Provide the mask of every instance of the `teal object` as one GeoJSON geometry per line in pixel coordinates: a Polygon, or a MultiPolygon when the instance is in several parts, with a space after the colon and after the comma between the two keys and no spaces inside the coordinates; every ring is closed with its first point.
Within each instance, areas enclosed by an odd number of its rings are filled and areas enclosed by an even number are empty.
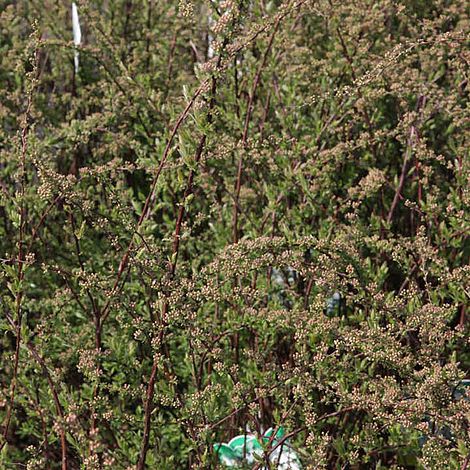
{"type": "MultiPolygon", "coordinates": [[[[285,433],[284,427],[280,426],[277,430],[276,434],[273,440],[273,442],[277,442],[284,437],[285,433]]],[[[269,428],[264,434],[263,436],[263,440],[267,443],[271,437],[274,431],[274,429],[273,428],[269,428]]]]}
{"type": "Polygon", "coordinates": [[[220,462],[224,465],[228,467],[236,467],[239,461],[239,457],[237,454],[229,445],[224,443],[216,444],[215,443],[214,448],[219,458],[220,462]]]}
{"type": "MultiPolygon", "coordinates": [[[[227,443],[218,443],[214,445],[214,449],[218,456],[220,463],[229,468],[240,468],[249,465],[253,465],[262,458],[264,454],[264,450],[263,446],[255,436],[251,434],[237,435],[227,443]]],[[[283,444],[275,448],[270,454],[269,459],[275,469],[280,470],[301,470],[301,463],[299,458],[286,439],[283,444]]],[[[285,430],[281,425],[277,430],[275,436],[272,440],[272,448],[285,436],[285,430]]],[[[270,428],[262,435],[262,441],[265,447],[270,443],[274,429],[270,428]]],[[[264,466],[261,470],[265,470],[264,466]]]]}
{"type": "Polygon", "coordinates": [[[244,460],[249,464],[251,464],[255,462],[256,457],[262,457],[263,453],[263,449],[261,445],[258,441],[255,436],[251,435],[241,435],[233,438],[228,444],[230,447],[237,455],[239,459],[244,460]]]}

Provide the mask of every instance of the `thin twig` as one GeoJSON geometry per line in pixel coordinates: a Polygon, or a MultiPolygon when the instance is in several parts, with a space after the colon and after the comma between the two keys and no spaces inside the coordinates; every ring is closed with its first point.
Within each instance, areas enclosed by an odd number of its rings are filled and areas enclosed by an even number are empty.
{"type": "Polygon", "coordinates": [[[278,18],[275,24],[262,60],[257,70],[253,83],[251,92],[249,96],[241,144],[242,148],[242,152],[239,159],[237,170],[237,176],[235,186],[235,200],[233,208],[233,220],[232,224],[233,228],[233,242],[238,243],[238,206],[241,187],[241,183],[243,168],[243,154],[246,150],[247,139],[248,137],[249,125],[251,118],[256,91],[260,81],[262,71],[266,64],[268,56],[273,44],[275,36],[278,30],[280,22],[280,18],[278,18]]]}
{"type": "MultiPolygon", "coordinates": [[[[414,142],[419,138],[417,128],[417,123],[413,123],[410,128],[407,148],[404,159],[398,186],[397,186],[392,204],[389,211],[387,218],[387,223],[390,224],[393,218],[394,212],[397,206],[399,200],[401,196],[401,192],[403,188],[406,177],[408,163],[411,158],[414,142]]],[[[426,99],[423,95],[418,98],[417,109],[418,112],[425,106],[426,99]]]]}
{"type": "Polygon", "coordinates": [[[28,93],[27,106],[25,113],[23,117],[21,135],[21,147],[20,164],[21,168],[20,185],[20,215],[19,228],[18,251],[18,266],[17,275],[18,285],[15,297],[16,320],[15,324],[16,334],[16,340],[13,364],[13,376],[11,380],[9,405],[6,415],[3,436],[4,440],[0,445],[0,453],[6,444],[13,411],[17,382],[20,354],[22,323],[22,303],[23,297],[22,282],[24,278],[24,264],[25,259],[24,240],[26,220],[25,194],[26,186],[26,161],[28,141],[28,136],[30,128],[29,119],[31,115],[32,107],[32,97],[37,77],[39,54],[37,47],[34,52],[34,64],[36,76],[31,82],[31,88],[28,93]]]}

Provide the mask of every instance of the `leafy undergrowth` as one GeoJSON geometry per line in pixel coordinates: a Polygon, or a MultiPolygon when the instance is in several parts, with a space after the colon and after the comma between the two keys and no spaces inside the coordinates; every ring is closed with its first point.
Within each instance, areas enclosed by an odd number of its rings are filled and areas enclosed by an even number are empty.
{"type": "Polygon", "coordinates": [[[164,1],[140,0],[76,1],[72,22],[72,2],[5,0],[0,1],[0,467],[7,469],[147,469],[221,468],[215,445],[247,432],[262,441],[262,459],[250,467],[266,469],[279,441],[261,438],[268,428],[282,429],[305,469],[365,469],[378,468],[465,469],[470,465],[469,402],[465,386],[470,368],[468,306],[470,280],[468,118],[468,11],[464,0],[380,0],[164,1]]]}

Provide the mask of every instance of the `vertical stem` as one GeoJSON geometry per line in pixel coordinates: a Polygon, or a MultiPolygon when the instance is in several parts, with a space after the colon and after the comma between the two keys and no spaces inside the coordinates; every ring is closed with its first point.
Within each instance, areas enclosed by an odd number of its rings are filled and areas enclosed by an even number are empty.
{"type": "Polygon", "coordinates": [[[239,238],[238,227],[239,199],[242,181],[243,165],[243,152],[246,150],[249,127],[249,125],[251,118],[256,91],[260,81],[262,71],[266,64],[268,56],[273,44],[275,36],[278,30],[280,22],[280,18],[278,18],[274,25],[273,31],[269,39],[268,45],[264,54],[262,61],[257,70],[249,97],[245,119],[244,127],[241,144],[242,144],[242,153],[239,159],[237,169],[237,174],[235,186],[235,197],[233,209],[233,217],[232,221],[233,231],[233,242],[237,243],[239,238]]]}
{"type": "Polygon", "coordinates": [[[21,306],[23,297],[22,285],[24,277],[24,264],[25,260],[24,243],[24,236],[26,220],[25,194],[26,184],[26,159],[28,139],[28,135],[30,127],[28,121],[31,114],[32,104],[32,96],[37,78],[39,54],[39,50],[37,48],[34,53],[34,68],[33,72],[36,76],[32,78],[31,87],[28,93],[27,106],[22,122],[21,137],[20,171],[20,206],[19,211],[20,215],[18,245],[18,254],[17,258],[18,268],[17,273],[18,289],[15,295],[15,310],[16,318],[14,322],[16,330],[15,353],[14,354],[13,375],[10,388],[10,397],[9,404],[5,420],[3,435],[4,440],[0,445],[0,452],[6,444],[14,406],[16,388],[20,355],[22,319],[23,317],[21,306]]]}
{"type": "MultiPolygon", "coordinates": [[[[149,446],[150,435],[151,417],[153,409],[153,400],[155,389],[155,383],[159,364],[156,357],[153,362],[149,382],[147,388],[144,409],[144,429],[141,448],[137,465],[137,470],[143,470],[145,467],[145,461],[149,446]]],[[[180,234],[185,211],[185,201],[192,192],[195,170],[191,169],[189,173],[185,190],[178,212],[173,240],[173,252],[169,267],[169,274],[172,278],[175,273],[179,250],[180,242],[180,234]]],[[[211,98],[207,115],[207,120],[209,124],[212,122],[212,112],[215,105],[215,96],[217,84],[217,80],[213,76],[211,90],[211,98]]],[[[200,139],[195,156],[196,165],[200,160],[206,143],[207,137],[204,133],[200,139]]],[[[164,329],[163,318],[162,321],[159,344],[163,344],[164,329]]],[[[164,316],[168,309],[168,303],[164,304],[162,316],[164,316]]],[[[221,57],[220,55],[218,61],[218,66],[220,65],[221,57]]]]}
{"type": "Polygon", "coordinates": [[[62,407],[59,399],[57,390],[43,358],[39,354],[32,343],[28,341],[27,346],[35,360],[39,363],[46,378],[48,382],[50,390],[52,394],[57,414],[61,421],[59,435],[60,435],[61,449],[62,454],[61,461],[61,466],[62,470],[67,470],[68,466],[67,448],[64,424],[64,415],[62,407]]]}
{"type": "MultiPolygon", "coordinates": [[[[387,223],[391,223],[395,209],[396,209],[398,202],[401,197],[401,192],[403,188],[406,177],[407,167],[413,150],[413,146],[415,142],[419,137],[417,128],[417,124],[415,121],[410,128],[408,142],[402,167],[399,183],[396,189],[393,201],[387,217],[387,223]]],[[[419,113],[424,106],[426,102],[426,97],[421,95],[418,99],[416,109],[419,113]]]]}
{"type": "Polygon", "coordinates": [[[152,16],[152,12],[153,8],[154,0],[147,0],[147,6],[148,4],[147,13],[147,28],[146,35],[147,33],[146,42],[146,66],[147,72],[149,72],[150,62],[150,35],[152,16]]]}
{"type": "MultiPolygon", "coordinates": [[[[90,289],[88,287],[85,289],[92,306],[94,329],[94,335],[95,347],[97,354],[97,359],[99,362],[99,356],[102,349],[100,311],[94,298],[91,293],[90,289]]],[[[75,219],[72,212],[69,216],[72,230],[72,235],[74,240],[76,253],[82,275],[86,275],[84,262],[83,262],[81,253],[80,242],[77,236],[75,219]]],[[[96,419],[94,406],[93,405],[91,410],[90,431],[90,441],[89,450],[91,456],[93,453],[93,442],[96,436],[96,419]]],[[[99,374],[97,374],[97,382],[93,391],[93,400],[97,399],[99,392],[99,374]]]]}

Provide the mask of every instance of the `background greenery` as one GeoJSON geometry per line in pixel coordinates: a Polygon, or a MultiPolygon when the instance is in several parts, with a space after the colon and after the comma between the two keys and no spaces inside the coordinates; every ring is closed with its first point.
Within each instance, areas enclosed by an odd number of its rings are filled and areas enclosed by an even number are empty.
{"type": "Polygon", "coordinates": [[[78,68],[75,72],[70,2],[59,0],[0,0],[0,360],[1,469],[217,468],[213,445],[250,429],[254,434],[282,424],[307,469],[386,468],[466,469],[470,465],[469,400],[456,398],[455,386],[469,374],[468,319],[469,278],[468,39],[468,6],[464,0],[258,0],[196,1],[115,0],[77,1],[82,33],[78,68]],[[340,303],[327,310],[328,300],[337,291],[340,303]]]}

